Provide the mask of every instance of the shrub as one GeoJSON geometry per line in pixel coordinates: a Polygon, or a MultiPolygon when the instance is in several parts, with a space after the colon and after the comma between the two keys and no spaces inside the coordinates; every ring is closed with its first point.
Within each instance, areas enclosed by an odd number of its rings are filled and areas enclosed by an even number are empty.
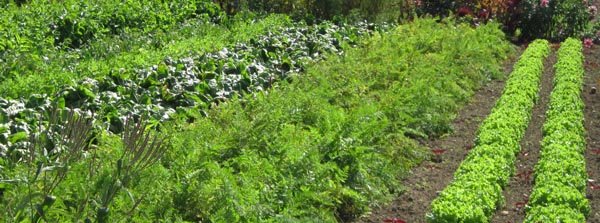
{"type": "Polygon", "coordinates": [[[231,13],[242,10],[248,10],[272,13],[285,13],[294,15],[297,17],[310,20],[315,19],[327,19],[327,20],[343,18],[351,18],[354,20],[361,20],[365,19],[383,21],[394,21],[412,16],[412,11],[416,5],[413,1],[403,0],[290,0],[217,0],[220,6],[226,11],[231,13]]]}
{"type": "Polygon", "coordinates": [[[520,10],[523,14],[519,16],[518,27],[521,31],[523,39],[545,38],[554,41],[561,41],[568,37],[581,35],[585,29],[590,17],[588,10],[588,5],[580,0],[545,0],[541,1],[537,0],[523,0],[519,6],[520,10]]]}

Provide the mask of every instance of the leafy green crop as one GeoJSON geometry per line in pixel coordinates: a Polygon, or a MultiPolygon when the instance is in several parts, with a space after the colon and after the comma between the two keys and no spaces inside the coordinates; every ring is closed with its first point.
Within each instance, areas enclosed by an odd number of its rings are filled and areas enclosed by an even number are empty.
{"type": "Polygon", "coordinates": [[[585,147],[585,131],[583,123],[583,102],[580,95],[584,77],[582,46],[581,41],[570,37],[562,43],[558,53],[558,60],[554,67],[555,71],[554,89],[551,94],[547,118],[543,127],[544,137],[542,143],[541,156],[535,168],[535,184],[527,208],[527,216],[524,222],[584,222],[587,215],[590,211],[589,203],[586,197],[587,175],[584,155],[585,147]]]}
{"type": "MultiPolygon", "coordinates": [[[[72,165],[68,177],[52,192],[56,199],[54,205],[44,208],[44,215],[51,221],[79,221],[88,218],[143,222],[161,221],[170,222],[323,222],[348,221],[368,212],[370,207],[383,204],[402,191],[399,178],[408,176],[408,170],[427,156],[423,148],[406,135],[437,136],[450,130],[450,123],[458,110],[482,84],[500,74],[500,65],[511,49],[497,25],[492,23],[475,28],[450,21],[439,23],[432,19],[418,19],[413,23],[397,27],[389,32],[372,32],[362,28],[337,27],[329,23],[308,27],[298,26],[225,50],[196,57],[165,61],[138,72],[113,72],[98,80],[88,79],[68,88],[57,99],[41,96],[20,102],[6,101],[3,111],[16,111],[7,115],[7,128],[0,128],[0,133],[8,129],[11,135],[20,123],[23,132],[29,128],[26,112],[37,112],[29,105],[79,107],[96,111],[111,119],[97,118],[97,124],[116,131],[122,125],[120,115],[150,110],[160,119],[164,113],[158,106],[174,110],[178,121],[160,126],[161,132],[173,134],[167,143],[169,148],[160,161],[146,171],[134,171],[129,178],[119,174],[119,166],[128,166],[126,161],[118,161],[126,146],[122,145],[109,134],[98,132],[91,143],[95,153],[72,165]],[[270,83],[260,91],[241,94],[239,90],[255,89],[265,82],[270,83]],[[264,77],[271,76],[288,80],[272,82],[264,77]],[[374,33],[368,41],[361,41],[360,37],[368,33],[374,33]],[[214,102],[220,103],[208,109],[201,106],[214,102]],[[361,47],[351,48],[347,43],[360,43],[361,47]]],[[[26,190],[23,182],[12,182],[0,185],[4,192],[1,202],[9,210],[0,213],[1,217],[11,220],[29,218],[18,214],[36,212],[28,207],[21,210],[16,207],[26,190]]],[[[19,179],[28,169],[18,163],[10,163],[0,174],[5,179],[19,179]]],[[[480,188],[483,194],[499,190],[493,185],[472,183],[471,188],[480,188]]],[[[481,202],[496,202],[486,198],[481,202]]]]}
{"type": "MultiPolygon", "coordinates": [[[[308,74],[272,90],[266,95],[260,94],[255,98],[235,99],[219,107],[181,133],[180,140],[173,156],[174,162],[185,163],[174,171],[184,176],[201,167],[211,168],[186,179],[184,189],[177,196],[181,212],[190,217],[200,212],[199,220],[214,221],[252,221],[257,218],[266,221],[333,221],[334,216],[349,220],[365,212],[370,205],[382,203],[399,190],[398,179],[412,165],[418,150],[412,142],[402,134],[409,127],[428,128],[420,125],[436,117],[449,116],[457,111],[458,103],[465,104],[468,93],[489,77],[484,70],[470,70],[480,65],[464,63],[463,59],[483,66],[498,51],[490,50],[483,54],[479,50],[491,45],[501,37],[492,26],[484,26],[474,30],[466,26],[443,25],[431,20],[418,20],[412,24],[401,26],[381,36],[377,35],[362,48],[352,50],[342,58],[332,58],[308,70],[308,74]],[[444,62],[443,58],[466,56],[461,60],[444,62]],[[227,188],[229,194],[225,195],[209,188],[227,188]],[[465,85],[463,92],[449,86],[460,83],[465,85]],[[190,162],[175,160],[183,156],[174,154],[186,154],[190,162]],[[216,197],[222,201],[206,202],[205,197],[216,197]],[[447,41],[443,43],[422,38],[426,36],[447,41]],[[259,182],[266,183],[268,190],[260,189],[259,182]],[[414,119],[409,122],[403,118],[408,116],[414,119]],[[420,111],[431,115],[414,114],[420,111]],[[468,42],[474,47],[463,47],[468,42]],[[258,166],[249,167],[249,161],[258,166]],[[263,174],[255,173],[259,168],[263,174]]],[[[500,187],[478,182],[469,186],[480,193],[472,195],[474,199],[485,198],[480,202],[491,203],[498,201],[481,195],[494,193],[501,197],[500,187]]],[[[451,119],[440,119],[438,123],[426,123],[434,129],[443,129],[451,119]]],[[[465,165],[465,177],[471,169],[465,165]]],[[[473,162],[485,163],[491,160],[481,160],[473,162]]]]}
{"type": "MultiPolygon", "coordinates": [[[[273,15],[263,16],[250,13],[241,13],[235,16],[227,18],[227,22],[216,24],[209,21],[203,13],[159,29],[141,29],[154,24],[155,20],[143,20],[150,24],[141,23],[134,27],[128,27],[116,33],[104,33],[95,37],[76,49],[50,46],[39,46],[22,52],[15,49],[0,55],[0,96],[7,98],[15,99],[23,97],[27,98],[32,94],[53,94],[66,84],[72,84],[86,77],[95,78],[104,76],[111,70],[115,71],[124,69],[130,71],[158,63],[168,57],[177,59],[203,53],[213,52],[226,47],[232,47],[238,42],[247,42],[269,32],[275,32],[279,27],[291,25],[290,19],[282,15],[273,15]],[[35,89],[29,88],[36,85],[35,89]]],[[[43,31],[31,29],[26,32],[38,33],[43,31]]],[[[31,16],[23,12],[25,18],[31,16]]],[[[166,13],[161,10],[153,13],[166,13]]],[[[135,4],[135,0],[127,4],[135,4]]],[[[97,7],[110,7],[102,5],[97,7]]],[[[147,15],[152,13],[141,13],[147,15]]]]}
{"type": "MultiPolygon", "coordinates": [[[[48,112],[70,108],[98,119],[92,134],[95,142],[104,135],[103,128],[117,133],[128,129],[123,117],[132,114],[135,120],[150,113],[153,117],[147,128],[157,125],[158,121],[168,119],[175,113],[187,119],[201,116],[196,109],[206,113],[210,104],[219,103],[232,97],[240,97],[249,92],[257,93],[292,74],[300,74],[306,66],[329,56],[336,57],[344,52],[342,47],[358,43],[360,38],[375,32],[367,28],[381,27],[365,23],[359,25],[341,27],[328,22],[312,26],[300,25],[271,32],[248,43],[239,43],[232,48],[225,48],[220,51],[177,60],[168,59],[149,68],[126,72],[114,71],[99,79],[86,78],[74,85],[68,86],[53,96],[34,94],[29,99],[11,100],[0,99],[0,118],[2,122],[0,149],[1,160],[8,162],[6,176],[2,176],[1,185],[9,185],[6,197],[10,197],[6,205],[12,209],[6,216],[16,220],[28,218],[25,214],[37,211],[28,207],[17,207],[14,202],[20,202],[25,192],[12,186],[32,182],[19,174],[36,169],[34,165],[26,166],[22,162],[30,153],[26,146],[31,145],[29,138],[40,133],[34,126],[46,126],[48,112]],[[186,116],[193,113],[194,117],[186,116]]],[[[66,189],[69,194],[74,193],[83,197],[59,196],[57,206],[43,206],[44,212],[38,214],[55,220],[61,211],[71,211],[72,219],[79,220],[92,215],[99,221],[108,221],[108,216],[117,214],[109,210],[109,204],[116,202],[124,208],[127,201],[118,201],[118,191],[125,191],[130,194],[143,173],[137,170],[147,167],[144,160],[157,156],[155,150],[144,152],[138,148],[153,148],[153,142],[147,147],[132,144],[125,139],[124,154],[131,154],[116,159],[109,155],[101,158],[106,163],[98,162],[96,155],[86,157],[76,164],[67,164],[77,170],[67,176],[72,179],[60,182],[65,185],[76,186],[72,189],[66,189]],[[94,174],[95,185],[84,186],[75,184],[91,180],[94,174]],[[89,174],[86,174],[86,162],[90,163],[89,174]],[[87,211],[98,210],[93,213],[83,213],[87,211]],[[115,172],[113,164],[117,159],[115,172]],[[53,208],[56,212],[45,210],[53,208]],[[99,197],[90,198],[94,194],[99,197]]],[[[45,137],[50,141],[62,136],[50,127],[45,137]]],[[[60,152],[52,143],[40,145],[41,150],[60,152]]],[[[134,197],[131,206],[136,207],[144,198],[134,197]]],[[[352,197],[358,196],[353,191],[345,191],[345,195],[352,197]]],[[[236,221],[236,217],[221,220],[236,221]]],[[[44,158],[44,153],[40,152],[38,157],[44,158]]],[[[65,192],[59,188],[58,195],[65,192]]],[[[118,145],[110,151],[118,150],[118,145]]],[[[399,138],[399,142],[407,139],[399,138]]],[[[32,187],[34,191],[40,188],[32,187]]],[[[375,111],[371,109],[364,112],[375,111]]]]}
{"type": "Polygon", "coordinates": [[[118,34],[127,29],[139,29],[147,31],[166,28],[193,17],[204,17],[208,20],[217,21],[224,19],[225,15],[216,4],[206,0],[192,0],[163,2],[146,0],[142,1],[76,1],[70,0],[66,1],[49,3],[45,1],[34,0],[23,6],[9,5],[3,9],[3,13],[0,17],[0,33],[5,33],[0,39],[0,55],[7,55],[13,53],[24,53],[39,50],[49,49],[55,46],[71,48],[77,48],[101,35],[108,34],[118,34]]]}
{"type": "Polygon", "coordinates": [[[508,80],[502,96],[498,100],[492,112],[480,126],[475,147],[461,164],[455,174],[453,182],[443,190],[439,196],[431,203],[431,213],[426,214],[428,221],[433,223],[480,222],[489,222],[497,207],[503,206],[504,200],[502,189],[508,182],[509,178],[514,172],[515,155],[520,149],[520,141],[528,125],[533,107],[537,97],[540,79],[543,69],[544,58],[548,55],[550,49],[547,40],[536,40],[529,46],[515,65],[512,73],[508,80]]]}
{"type": "Polygon", "coordinates": [[[176,60],[168,59],[149,68],[136,70],[115,70],[98,80],[86,78],[72,86],[65,86],[55,95],[33,95],[27,99],[0,101],[0,114],[10,131],[5,132],[11,140],[0,141],[6,145],[6,150],[0,151],[4,153],[18,153],[22,145],[17,142],[25,140],[15,137],[24,133],[28,134],[33,131],[31,125],[45,113],[57,106],[61,108],[76,108],[99,115],[104,127],[115,133],[121,132],[123,123],[122,117],[133,114],[137,117],[149,114],[157,121],[164,121],[175,115],[186,119],[190,111],[208,109],[212,104],[221,102],[232,97],[262,90],[269,87],[275,82],[286,78],[290,75],[301,73],[305,66],[326,57],[327,54],[339,55],[343,54],[342,45],[347,44],[358,44],[359,37],[376,32],[368,28],[387,29],[385,25],[381,27],[366,23],[361,23],[356,26],[338,26],[331,23],[323,23],[318,25],[308,26],[287,27],[278,32],[272,32],[248,43],[239,43],[231,49],[225,48],[217,52],[176,60]]]}

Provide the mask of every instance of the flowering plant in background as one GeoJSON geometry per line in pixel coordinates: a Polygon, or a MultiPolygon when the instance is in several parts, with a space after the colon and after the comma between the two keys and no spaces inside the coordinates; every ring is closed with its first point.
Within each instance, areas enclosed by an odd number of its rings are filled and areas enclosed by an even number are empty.
{"type": "Polygon", "coordinates": [[[591,48],[593,45],[593,40],[590,38],[585,38],[583,41],[583,43],[584,47],[589,48],[591,48]]]}
{"type": "Polygon", "coordinates": [[[549,1],[550,0],[541,0],[540,2],[540,6],[546,8],[544,7],[548,7],[549,1]]]}

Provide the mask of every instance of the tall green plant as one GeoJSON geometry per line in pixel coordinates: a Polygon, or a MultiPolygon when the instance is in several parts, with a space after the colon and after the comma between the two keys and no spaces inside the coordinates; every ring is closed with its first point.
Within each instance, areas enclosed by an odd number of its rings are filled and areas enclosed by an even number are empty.
{"type": "Polygon", "coordinates": [[[72,110],[66,111],[55,110],[52,114],[47,126],[41,120],[37,123],[39,128],[37,134],[32,134],[29,140],[27,150],[21,155],[10,157],[14,160],[10,163],[10,171],[16,169],[24,168],[26,174],[21,177],[3,182],[1,183],[13,183],[26,185],[26,189],[24,194],[20,194],[17,201],[21,204],[8,205],[7,208],[8,215],[12,215],[14,220],[21,221],[28,217],[31,222],[37,222],[41,219],[48,221],[45,214],[47,210],[51,208],[57,198],[53,193],[56,188],[66,179],[71,167],[81,160],[88,149],[89,142],[91,135],[92,125],[93,121],[72,110]]]}

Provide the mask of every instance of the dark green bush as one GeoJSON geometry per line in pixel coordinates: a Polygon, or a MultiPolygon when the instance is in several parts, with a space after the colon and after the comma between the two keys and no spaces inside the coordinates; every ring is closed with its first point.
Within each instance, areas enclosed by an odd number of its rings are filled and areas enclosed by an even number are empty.
{"type": "Polygon", "coordinates": [[[553,41],[561,41],[572,36],[580,36],[584,31],[590,19],[590,15],[588,11],[588,5],[580,0],[552,0],[548,1],[547,5],[542,4],[540,0],[523,0],[519,6],[523,14],[519,16],[519,22],[517,28],[519,28],[523,39],[529,40],[537,38],[544,38],[553,41]]]}
{"type": "Polygon", "coordinates": [[[373,21],[396,21],[407,18],[412,16],[412,13],[415,6],[411,1],[401,0],[290,0],[215,0],[222,8],[231,13],[242,10],[248,10],[271,13],[285,13],[297,16],[296,17],[309,20],[314,19],[327,19],[325,20],[348,18],[354,20],[358,20],[367,19],[373,21]]]}

